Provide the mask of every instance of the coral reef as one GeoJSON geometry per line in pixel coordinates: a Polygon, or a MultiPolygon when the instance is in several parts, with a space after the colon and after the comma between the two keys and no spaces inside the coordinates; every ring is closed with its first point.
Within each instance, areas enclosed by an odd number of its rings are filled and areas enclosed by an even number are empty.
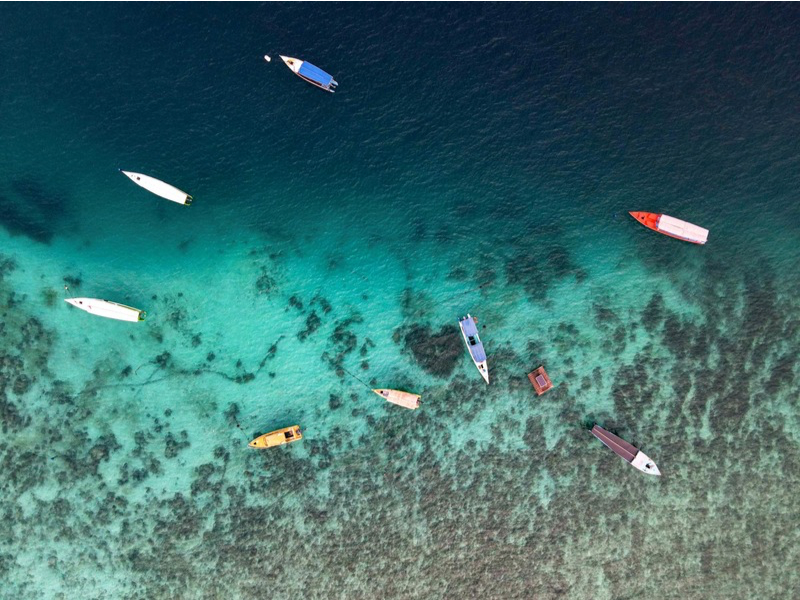
{"type": "Polygon", "coordinates": [[[458,361],[463,357],[463,344],[457,326],[443,325],[438,332],[432,332],[429,325],[416,323],[407,328],[398,328],[393,335],[396,342],[402,341],[404,348],[425,371],[440,378],[447,378],[452,374],[458,361]]]}
{"type": "Polygon", "coordinates": [[[334,370],[339,377],[344,377],[345,371],[343,367],[346,357],[358,347],[358,339],[356,334],[352,331],[351,326],[363,322],[363,318],[358,314],[354,314],[348,318],[338,321],[328,341],[331,347],[330,351],[326,350],[322,356],[323,360],[334,370]]]}
{"type": "MultiPolygon", "coordinates": [[[[191,433],[170,423],[187,409],[160,408],[124,439],[96,411],[122,402],[121,390],[137,389],[146,373],[112,360],[96,365],[84,386],[74,389],[48,372],[53,334],[20,304],[0,278],[0,304],[5,314],[0,333],[0,418],[7,443],[0,446],[0,509],[8,535],[0,538],[0,575],[15,574],[7,591],[20,599],[42,594],[32,580],[19,579],[19,540],[48,540],[48,544],[29,543],[30,556],[57,575],[59,590],[108,589],[88,578],[86,569],[115,583],[115,593],[132,598],[174,597],[246,597],[270,588],[317,597],[493,597],[558,599],[594,597],[600,583],[607,597],[750,599],[757,592],[772,598],[800,585],[796,570],[784,568],[799,561],[794,505],[800,470],[795,418],[781,407],[797,394],[799,372],[793,349],[800,343],[800,309],[766,265],[746,273],[708,263],[693,279],[700,283],[677,298],[654,290],[627,313],[612,298],[596,297],[583,321],[551,321],[518,352],[508,339],[493,341],[491,387],[476,377],[445,380],[466,356],[456,323],[436,327],[414,321],[395,330],[394,339],[405,354],[434,378],[418,412],[348,402],[348,391],[331,392],[318,410],[349,420],[305,437],[302,443],[268,452],[247,452],[247,419],[236,402],[209,409],[208,438],[190,442],[191,433]],[[659,481],[639,475],[594,439],[585,429],[596,421],[644,449],[665,472],[659,481]],[[536,400],[524,375],[532,360],[556,356],[561,379],[547,396],[536,400]],[[602,366],[584,367],[582,357],[592,354],[602,366]],[[47,414],[35,410],[34,396],[45,399],[47,414]],[[598,409],[597,396],[610,397],[610,403],[598,409]],[[303,544],[282,543],[302,535],[303,544]],[[610,540],[599,553],[596,540],[610,540]],[[174,489],[177,475],[187,479],[174,489]]],[[[240,384],[276,357],[281,337],[270,346],[257,371],[249,372],[244,361],[201,349],[202,367],[191,368],[152,338],[151,381],[218,376],[224,385],[240,384]],[[211,370],[211,365],[233,364],[231,372],[211,370]]],[[[323,359],[339,374],[348,359],[366,362],[375,343],[358,332],[363,317],[355,313],[334,323],[323,359]]],[[[167,336],[184,330],[184,318],[165,328],[167,336]]],[[[13,264],[0,259],[0,273],[13,271],[13,264]]],[[[400,372],[397,386],[412,382],[400,372]]]]}

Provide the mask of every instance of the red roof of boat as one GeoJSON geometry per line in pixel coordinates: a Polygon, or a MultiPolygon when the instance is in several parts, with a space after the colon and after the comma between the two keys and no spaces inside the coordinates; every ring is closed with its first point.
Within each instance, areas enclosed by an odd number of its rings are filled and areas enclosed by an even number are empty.
{"type": "Polygon", "coordinates": [[[603,443],[619,456],[628,462],[632,461],[638,453],[638,449],[622,439],[598,426],[595,424],[591,432],[603,443]]]}

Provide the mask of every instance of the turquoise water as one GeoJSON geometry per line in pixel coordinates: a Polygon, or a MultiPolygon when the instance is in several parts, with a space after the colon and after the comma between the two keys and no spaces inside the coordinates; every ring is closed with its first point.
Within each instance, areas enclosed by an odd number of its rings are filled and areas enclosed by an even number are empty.
{"type": "Polygon", "coordinates": [[[0,410],[3,425],[0,560],[3,596],[11,598],[245,598],[271,590],[317,598],[788,598],[798,586],[798,444],[799,240],[796,12],[788,7],[339,5],[6,6],[0,48],[0,145],[7,160],[0,161],[0,410]],[[711,229],[703,248],[650,233],[627,216],[627,210],[663,211],[711,229]],[[628,467],[587,432],[594,421],[643,448],[664,474],[651,479],[628,467]],[[65,282],[75,295],[106,298],[147,310],[146,322],[134,324],[98,319],[63,303],[65,282]],[[464,350],[456,320],[468,312],[479,318],[493,383],[486,387],[464,350]],[[310,59],[340,81],[336,95],[315,90],[276,62],[278,52],[310,59]],[[188,209],[152,196],[116,172],[119,167],[158,176],[195,196],[188,209]],[[264,453],[246,447],[255,435],[293,424],[302,425],[304,441],[264,453]],[[380,400],[364,384],[422,393],[421,409],[409,412],[380,400]],[[543,363],[556,387],[539,399],[525,374],[543,363]]]}

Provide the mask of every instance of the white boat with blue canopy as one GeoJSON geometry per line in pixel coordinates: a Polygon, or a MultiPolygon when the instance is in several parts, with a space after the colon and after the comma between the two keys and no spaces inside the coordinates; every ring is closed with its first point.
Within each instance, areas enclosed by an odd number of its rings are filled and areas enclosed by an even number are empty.
{"type": "Polygon", "coordinates": [[[488,366],[484,348],[478,334],[476,319],[468,315],[459,320],[462,335],[471,357],[476,367],[488,385],[489,382],[488,366]]]}
{"type": "Polygon", "coordinates": [[[297,75],[308,82],[322,89],[333,93],[338,84],[331,75],[319,68],[306,61],[291,57],[281,55],[280,57],[289,68],[297,75]]]}

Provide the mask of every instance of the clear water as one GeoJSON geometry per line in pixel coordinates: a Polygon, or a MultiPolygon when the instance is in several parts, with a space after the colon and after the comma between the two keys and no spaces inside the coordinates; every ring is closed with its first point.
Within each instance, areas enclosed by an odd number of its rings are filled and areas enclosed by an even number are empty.
{"type": "Polygon", "coordinates": [[[798,345],[800,341],[797,76],[797,13],[786,6],[370,5],[78,5],[4,5],[0,53],[0,255],[1,579],[8,598],[244,598],[274,590],[316,598],[788,598],[798,587],[798,345]],[[627,215],[628,209],[664,212],[711,229],[703,248],[648,232],[627,215]],[[664,472],[658,480],[635,472],[588,434],[595,421],[643,449],[664,472]],[[65,281],[75,295],[106,298],[147,310],[145,323],[120,323],[86,315],[63,302],[65,281]],[[468,311],[479,318],[493,383],[486,387],[462,346],[456,320],[468,311]],[[117,167],[158,176],[195,196],[190,208],[163,201],[134,186],[117,167]],[[280,53],[309,59],[340,81],[335,96],[317,90],[292,75],[276,57],[280,53]],[[246,445],[257,434],[296,423],[304,427],[304,441],[267,453],[246,445]],[[364,384],[422,393],[422,408],[409,412],[380,400],[364,384]],[[525,374],[544,363],[556,388],[536,398],[525,374]]]}

